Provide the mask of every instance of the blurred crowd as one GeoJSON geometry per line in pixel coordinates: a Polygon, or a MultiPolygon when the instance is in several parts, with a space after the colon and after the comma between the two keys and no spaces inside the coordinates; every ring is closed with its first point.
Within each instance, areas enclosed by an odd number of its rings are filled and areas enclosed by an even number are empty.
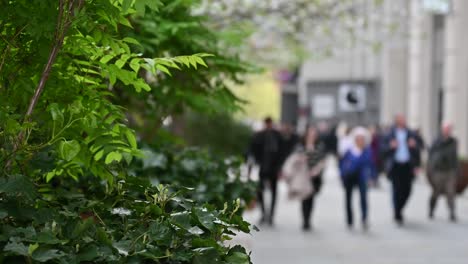
{"type": "Polygon", "coordinates": [[[302,206],[303,230],[308,232],[312,227],[312,215],[315,199],[323,184],[323,173],[327,157],[332,156],[338,160],[339,171],[345,199],[345,223],[351,230],[354,226],[355,220],[352,203],[354,189],[358,191],[360,202],[360,224],[365,231],[369,228],[368,188],[379,188],[381,179],[386,177],[392,185],[391,197],[394,204],[392,210],[395,223],[400,226],[405,223],[404,210],[411,195],[414,179],[419,174],[427,175],[432,191],[428,204],[428,217],[433,218],[437,201],[440,195],[446,196],[450,214],[449,220],[456,222],[455,201],[458,163],[457,140],[452,136],[452,124],[443,124],[436,140],[427,147],[419,131],[409,128],[404,115],[397,115],[392,126],[350,127],[343,123],[332,127],[323,122],[309,126],[303,135],[298,135],[291,124],[283,124],[276,126],[271,118],[264,119],[264,127],[253,136],[248,151],[249,165],[256,163],[259,167],[259,182],[257,194],[257,201],[261,211],[260,224],[274,225],[274,220],[278,180],[284,179],[288,186],[288,196],[301,202],[302,206]],[[267,203],[264,194],[267,187],[271,192],[271,201],[267,203]]]}

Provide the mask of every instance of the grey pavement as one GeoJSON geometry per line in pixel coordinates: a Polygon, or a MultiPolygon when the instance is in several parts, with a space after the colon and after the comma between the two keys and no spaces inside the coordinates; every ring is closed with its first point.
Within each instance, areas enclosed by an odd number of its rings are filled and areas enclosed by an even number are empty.
{"type": "MultiPolygon", "coordinates": [[[[390,196],[390,186],[386,179],[381,179],[382,188],[371,190],[369,195],[370,207],[370,229],[365,233],[358,224],[351,232],[345,225],[344,204],[343,192],[339,181],[338,174],[333,161],[329,161],[325,175],[325,181],[322,191],[316,199],[316,205],[313,215],[313,230],[307,234],[301,231],[300,201],[288,200],[286,196],[286,187],[284,183],[279,185],[280,192],[274,228],[260,227],[260,232],[254,232],[250,235],[241,235],[234,241],[245,245],[252,253],[253,264],[303,264],[308,263],[331,264],[352,263],[391,264],[399,263],[404,264],[434,263],[441,264],[468,264],[468,195],[458,197],[457,201],[458,223],[451,223],[448,219],[448,212],[445,199],[439,200],[435,220],[429,220],[427,211],[428,199],[430,190],[423,176],[417,179],[413,189],[413,193],[405,210],[405,216],[406,224],[402,227],[398,227],[393,223],[390,196]]],[[[255,224],[259,218],[258,209],[245,213],[246,220],[255,224]]],[[[359,220],[359,197],[356,190],[354,200],[355,218],[359,220]]]]}

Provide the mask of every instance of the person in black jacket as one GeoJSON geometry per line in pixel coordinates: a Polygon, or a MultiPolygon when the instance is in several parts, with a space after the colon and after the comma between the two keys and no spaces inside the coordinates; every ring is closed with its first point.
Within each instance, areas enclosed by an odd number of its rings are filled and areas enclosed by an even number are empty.
{"type": "Polygon", "coordinates": [[[392,183],[393,191],[392,195],[394,208],[394,218],[398,225],[402,225],[404,221],[403,214],[403,210],[410,196],[413,182],[415,175],[415,170],[418,165],[418,160],[420,149],[417,138],[414,132],[407,128],[405,116],[401,115],[397,115],[395,119],[395,124],[387,137],[383,146],[386,158],[386,166],[387,174],[392,183]]]}
{"type": "Polygon", "coordinates": [[[254,135],[250,147],[249,152],[254,158],[260,168],[259,175],[259,184],[257,192],[257,199],[261,207],[262,216],[260,222],[260,224],[268,223],[269,225],[273,225],[273,220],[275,208],[276,200],[278,178],[282,163],[283,155],[282,156],[283,143],[282,136],[273,126],[273,122],[271,118],[267,117],[264,121],[264,129],[254,135]],[[271,187],[272,198],[269,215],[266,211],[263,194],[267,183],[271,187]]]}
{"type": "Polygon", "coordinates": [[[301,144],[299,136],[294,132],[294,129],[292,125],[288,123],[284,123],[281,128],[282,143],[281,154],[281,167],[289,156],[293,153],[295,149],[301,144]]]}
{"type": "Polygon", "coordinates": [[[446,195],[450,213],[450,220],[454,222],[456,221],[455,208],[455,201],[457,173],[458,165],[457,140],[452,135],[452,126],[449,124],[442,125],[441,134],[432,145],[430,149],[428,161],[428,166],[427,170],[428,178],[433,190],[430,200],[429,207],[429,216],[432,220],[434,216],[434,211],[438,197],[442,194],[446,195]]]}

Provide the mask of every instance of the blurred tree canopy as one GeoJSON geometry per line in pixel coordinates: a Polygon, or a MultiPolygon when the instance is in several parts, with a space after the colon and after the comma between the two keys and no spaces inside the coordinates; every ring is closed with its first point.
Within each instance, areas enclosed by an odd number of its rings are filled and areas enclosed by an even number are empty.
{"type": "Polygon", "coordinates": [[[357,41],[361,41],[377,51],[380,47],[381,42],[396,32],[402,25],[403,18],[408,15],[406,10],[402,10],[399,4],[400,0],[274,0],[202,0],[200,6],[195,12],[207,14],[212,18],[213,27],[219,30],[232,30],[249,33],[249,37],[244,46],[244,54],[258,58],[270,65],[297,66],[308,56],[312,55],[316,57],[331,55],[335,50],[351,46],[357,41]]]}

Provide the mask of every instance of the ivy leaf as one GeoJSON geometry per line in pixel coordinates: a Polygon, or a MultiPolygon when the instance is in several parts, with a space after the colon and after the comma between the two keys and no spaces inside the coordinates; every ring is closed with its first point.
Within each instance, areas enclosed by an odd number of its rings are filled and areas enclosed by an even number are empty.
{"type": "Polygon", "coordinates": [[[58,250],[54,249],[45,250],[43,249],[37,249],[32,255],[32,259],[33,259],[39,262],[46,262],[50,260],[59,258],[65,255],[64,253],[58,250]]]}
{"type": "Polygon", "coordinates": [[[100,255],[97,246],[93,245],[90,245],[81,250],[80,251],[77,257],[80,262],[90,262],[99,257],[100,255]]]}
{"type": "Polygon", "coordinates": [[[72,141],[62,141],[59,146],[59,152],[62,158],[67,161],[70,161],[77,156],[81,149],[79,142],[75,140],[70,140],[72,141]]]}
{"type": "Polygon", "coordinates": [[[57,121],[62,123],[64,119],[63,113],[57,103],[53,103],[48,106],[48,110],[51,114],[52,118],[53,121],[57,121]]]}
{"type": "Polygon", "coordinates": [[[6,211],[2,210],[0,210],[0,220],[5,218],[9,215],[8,214],[6,211]]]}
{"type": "Polygon", "coordinates": [[[8,252],[14,253],[23,256],[28,256],[28,247],[23,244],[23,243],[10,242],[4,247],[3,251],[8,252]]]}

